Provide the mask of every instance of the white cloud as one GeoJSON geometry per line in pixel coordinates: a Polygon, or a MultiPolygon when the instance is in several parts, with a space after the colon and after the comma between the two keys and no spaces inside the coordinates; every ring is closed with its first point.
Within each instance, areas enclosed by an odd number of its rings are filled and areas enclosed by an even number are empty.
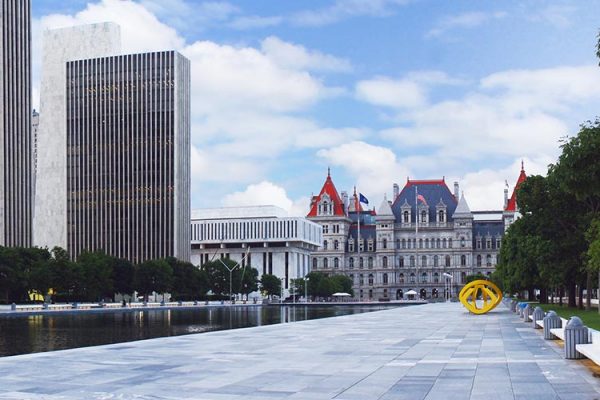
{"type": "Polygon", "coordinates": [[[335,147],[321,150],[316,154],[327,161],[330,165],[344,167],[357,181],[357,188],[361,193],[368,194],[371,202],[371,206],[378,206],[385,192],[391,199],[392,189],[392,184],[403,177],[409,176],[409,172],[408,168],[400,163],[393,151],[387,148],[374,145],[360,141],[355,141],[335,147]]]}
{"type": "Polygon", "coordinates": [[[233,19],[228,25],[230,27],[234,29],[240,30],[244,30],[260,28],[264,28],[276,26],[284,22],[284,18],[280,16],[263,17],[261,16],[241,16],[233,19]]]}
{"type": "MultiPolygon", "coordinates": [[[[522,159],[517,158],[509,165],[501,169],[484,169],[474,172],[467,173],[460,179],[461,189],[464,193],[471,210],[499,210],[503,208],[505,182],[508,182],[509,188],[508,195],[509,199],[514,189],[521,167],[521,163],[522,159]]],[[[554,160],[548,157],[543,157],[532,159],[525,157],[523,160],[527,175],[546,175],[547,171],[547,166],[554,160]]]]}
{"type": "Polygon", "coordinates": [[[302,11],[290,17],[292,23],[303,26],[321,26],[337,22],[341,20],[353,17],[361,16],[382,17],[390,15],[394,12],[394,7],[407,4],[409,0],[337,0],[330,6],[322,9],[302,11]]]}
{"type": "Polygon", "coordinates": [[[274,36],[270,36],[262,41],[261,48],[265,56],[283,68],[294,69],[300,69],[328,71],[343,72],[349,72],[352,68],[349,61],[315,51],[308,50],[303,46],[286,42],[274,36]]]}
{"type": "Polygon", "coordinates": [[[577,10],[577,8],[571,5],[567,5],[551,4],[533,14],[530,18],[533,21],[540,22],[544,22],[558,28],[565,29],[571,27],[574,21],[574,15],[577,10]]]}
{"type": "Polygon", "coordinates": [[[463,29],[474,28],[496,19],[504,18],[507,14],[504,12],[495,12],[491,13],[481,12],[469,12],[457,15],[447,16],[440,20],[436,26],[426,33],[425,37],[431,38],[432,37],[441,37],[449,31],[455,29],[463,29]]]}
{"type": "Polygon", "coordinates": [[[209,27],[224,23],[242,11],[238,7],[227,2],[209,1],[199,3],[193,3],[182,0],[143,0],[139,3],[166,23],[182,31],[199,30],[204,30],[209,27]]]}
{"type": "Polygon", "coordinates": [[[231,193],[225,196],[222,201],[222,205],[226,207],[243,206],[274,205],[283,209],[291,216],[304,216],[309,212],[310,199],[307,197],[303,197],[294,201],[289,198],[285,189],[269,181],[263,181],[261,182],[247,186],[244,191],[231,193]]]}
{"type": "MultiPolygon", "coordinates": [[[[484,77],[474,91],[467,93],[464,97],[431,104],[424,99],[422,108],[416,101],[413,108],[401,109],[401,104],[393,104],[393,98],[386,104],[385,97],[363,96],[365,100],[377,105],[396,106],[398,110],[396,126],[381,131],[381,136],[401,148],[433,148],[438,156],[459,159],[484,159],[488,157],[517,156],[522,155],[522,149],[527,149],[529,155],[533,157],[558,155],[558,139],[568,133],[569,128],[564,119],[581,105],[600,98],[600,71],[591,66],[561,67],[537,70],[504,71],[484,77]]],[[[406,77],[404,81],[412,81],[406,77]]]]}
{"type": "Polygon", "coordinates": [[[412,108],[422,106],[426,103],[426,96],[424,88],[416,82],[408,80],[395,80],[383,77],[378,77],[373,79],[358,82],[356,86],[356,94],[357,98],[373,104],[397,108],[412,108]]]}
{"type": "Polygon", "coordinates": [[[88,3],[86,8],[72,16],[70,15],[54,14],[42,17],[40,23],[42,29],[54,29],[77,25],[105,22],[115,22],[121,26],[122,46],[123,51],[127,53],[136,52],[178,49],[184,46],[185,41],[174,29],[160,22],[157,17],[141,5],[129,0],[103,0],[98,3],[88,3]]]}

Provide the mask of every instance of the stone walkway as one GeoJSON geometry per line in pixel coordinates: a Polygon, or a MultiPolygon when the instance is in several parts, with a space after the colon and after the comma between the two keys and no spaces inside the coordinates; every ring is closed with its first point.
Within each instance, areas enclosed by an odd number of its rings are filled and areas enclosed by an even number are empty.
{"type": "Polygon", "coordinates": [[[502,305],[488,315],[478,316],[468,314],[458,303],[438,304],[398,308],[363,314],[286,324],[157,339],[112,345],[21,356],[0,358],[0,399],[241,399],[315,399],[363,400],[376,399],[483,399],[600,399],[600,382],[578,361],[563,360],[558,345],[543,340],[541,333],[532,329],[502,305]]]}

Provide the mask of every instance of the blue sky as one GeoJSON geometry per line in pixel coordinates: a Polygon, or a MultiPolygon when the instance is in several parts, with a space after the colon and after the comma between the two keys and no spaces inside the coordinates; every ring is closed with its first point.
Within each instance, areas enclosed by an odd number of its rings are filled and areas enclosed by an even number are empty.
{"type": "Polygon", "coordinates": [[[396,181],[401,187],[409,176],[416,179],[445,177],[450,187],[458,179],[473,209],[501,208],[505,179],[513,186],[523,158],[528,172],[542,174],[559,153],[558,138],[576,133],[579,124],[600,114],[600,68],[593,49],[600,26],[600,1],[512,1],[492,2],[415,0],[243,1],[139,0],[67,1],[33,0],[34,26],[34,82],[39,82],[40,43],[44,29],[109,20],[120,24],[125,53],[176,48],[192,60],[192,175],[194,208],[254,204],[277,204],[298,215],[308,211],[308,197],[321,188],[329,165],[339,191],[357,187],[377,206],[396,181]]]}

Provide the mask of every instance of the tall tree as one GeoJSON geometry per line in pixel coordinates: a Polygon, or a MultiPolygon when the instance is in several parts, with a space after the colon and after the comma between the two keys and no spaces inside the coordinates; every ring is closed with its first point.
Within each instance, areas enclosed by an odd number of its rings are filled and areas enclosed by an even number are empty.
{"type": "Polygon", "coordinates": [[[136,290],[143,295],[145,300],[147,301],[149,296],[152,292],[161,293],[163,294],[171,289],[173,277],[173,270],[167,261],[160,259],[156,260],[148,260],[136,266],[135,283],[136,290]]]}
{"type": "Polygon", "coordinates": [[[113,277],[113,270],[117,260],[100,249],[99,251],[89,252],[85,251],[80,254],[77,260],[77,263],[81,269],[81,283],[80,292],[81,300],[92,301],[96,301],[113,296],[114,292],[113,277]]]}
{"type": "Polygon", "coordinates": [[[275,275],[269,274],[264,274],[261,279],[260,284],[261,282],[261,290],[271,298],[274,295],[280,296],[281,292],[281,282],[279,278],[275,275]]]}
{"type": "Polygon", "coordinates": [[[131,262],[125,259],[117,259],[114,263],[111,278],[113,282],[114,292],[122,295],[133,294],[134,288],[135,268],[131,262]]]}

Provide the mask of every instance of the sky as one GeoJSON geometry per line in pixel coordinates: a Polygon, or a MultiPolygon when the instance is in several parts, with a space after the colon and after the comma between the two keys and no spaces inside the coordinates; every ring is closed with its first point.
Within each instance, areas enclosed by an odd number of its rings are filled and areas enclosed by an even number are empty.
{"type": "Polygon", "coordinates": [[[293,1],[269,0],[233,1],[169,0],[33,0],[33,103],[38,108],[43,30],[110,20],[120,25],[124,53],[177,49],[191,60],[192,79],[192,208],[274,204],[297,216],[308,213],[310,196],[319,192],[329,169],[338,190],[352,192],[354,187],[368,198],[371,207],[378,207],[385,195],[390,199],[394,182],[402,188],[409,179],[445,179],[450,189],[457,180],[472,210],[502,209],[505,182],[513,189],[523,160],[528,174],[544,174],[560,153],[560,140],[577,133],[580,125],[600,115],[600,69],[594,51],[600,26],[600,0],[553,1],[331,0],[293,1]]]}

